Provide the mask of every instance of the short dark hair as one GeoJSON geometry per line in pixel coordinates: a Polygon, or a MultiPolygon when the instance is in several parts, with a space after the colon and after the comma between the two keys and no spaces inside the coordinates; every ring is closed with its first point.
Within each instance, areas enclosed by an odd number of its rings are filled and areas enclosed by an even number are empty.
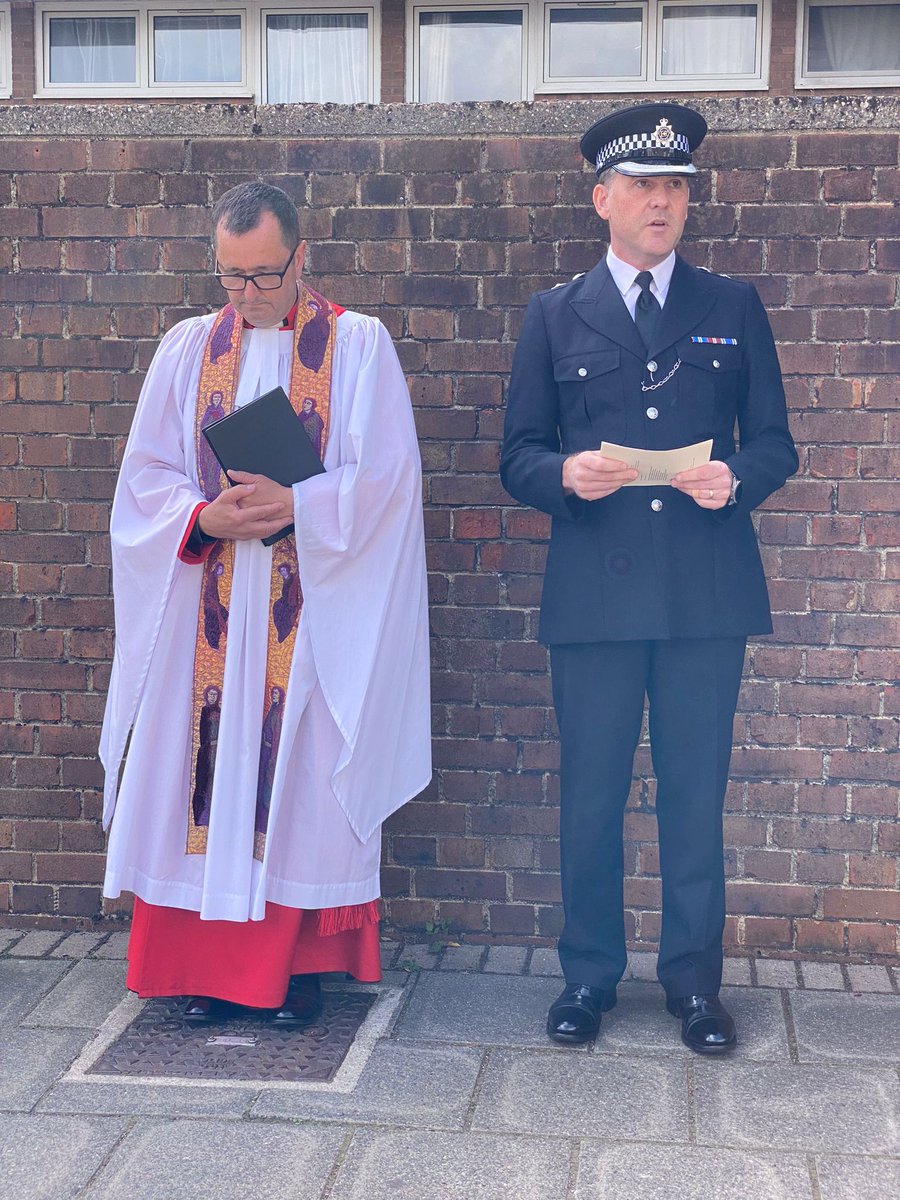
{"type": "Polygon", "coordinates": [[[286,248],[299,244],[301,239],[299,217],[295,204],[283,189],[258,181],[238,185],[222,195],[214,206],[211,215],[212,237],[214,242],[220,224],[230,233],[240,236],[256,228],[265,212],[271,213],[278,222],[286,248]]]}

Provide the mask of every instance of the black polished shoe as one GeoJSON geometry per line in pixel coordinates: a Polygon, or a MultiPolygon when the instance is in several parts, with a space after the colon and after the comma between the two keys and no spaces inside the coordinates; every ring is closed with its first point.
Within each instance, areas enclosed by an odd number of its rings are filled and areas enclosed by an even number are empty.
{"type": "Polygon", "coordinates": [[[611,992],[587,985],[568,984],[561,994],[550,1007],[547,1022],[547,1033],[551,1039],[566,1044],[579,1044],[596,1038],[601,1025],[602,1013],[613,1008],[616,1002],[615,990],[611,992]]]}
{"type": "Polygon", "coordinates": [[[297,1028],[312,1024],[320,1017],[323,1008],[320,977],[317,973],[291,976],[286,997],[282,1005],[275,1013],[271,1021],[275,1027],[286,1028],[297,1028]]]}
{"type": "Polygon", "coordinates": [[[680,998],[667,997],[666,1008],[673,1016],[680,1017],[682,1022],[681,1040],[691,1049],[702,1054],[720,1054],[730,1052],[738,1044],[734,1021],[716,995],[694,995],[680,998]]]}

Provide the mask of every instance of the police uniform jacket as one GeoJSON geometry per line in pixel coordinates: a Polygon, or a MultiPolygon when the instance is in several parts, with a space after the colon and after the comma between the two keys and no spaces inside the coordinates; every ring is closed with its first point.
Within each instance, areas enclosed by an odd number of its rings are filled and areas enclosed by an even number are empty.
{"type": "Polygon", "coordinates": [[[605,261],[574,281],[531,297],[513,361],[501,464],[502,484],[515,499],[553,515],[541,610],[540,639],[545,644],[612,640],[739,636],[770,632],[772,615],[750,512],[796,471],[798,460],[788,427],[783,386],[772,333],[760,300],[753,286],[691,267],[678,256],[653,343],[646,349],[605,261]],[[645,449],[670,449],[713,438],[712,459],[724,460],[741,481],[738,504],[711,512],[670,486],[624,487],[604,499],[588,502],[564,493],[561,480],[563,458],[576,452],[599,449],[602,440],[645,449]]]}

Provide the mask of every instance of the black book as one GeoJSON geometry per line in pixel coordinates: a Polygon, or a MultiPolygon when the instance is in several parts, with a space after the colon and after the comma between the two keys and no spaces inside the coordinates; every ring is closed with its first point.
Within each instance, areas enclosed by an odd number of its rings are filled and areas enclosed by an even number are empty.
{"type": "MultiPolygon", "coordinates": [[[[235,470],[264,475],[284,486],[290,486],[325,470],[317,453],[283,388],[279,386],[250,402],[223,418],[206,426],[202,432],[224,471],[235,470]]],[[[271,545],[292,532],[295,526],[291,524],[262,540],[265,545],[271,545]]]]}

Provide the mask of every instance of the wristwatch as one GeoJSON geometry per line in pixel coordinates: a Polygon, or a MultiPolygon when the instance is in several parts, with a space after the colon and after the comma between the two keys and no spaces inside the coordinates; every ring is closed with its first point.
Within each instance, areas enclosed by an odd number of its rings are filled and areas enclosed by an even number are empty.
{"type": "Polygon", "coordinates": [[[741,486],[741,481],[732,471],[732,478],[729,496],[727,503],[728,506],[737,505],[741,486]]]}

